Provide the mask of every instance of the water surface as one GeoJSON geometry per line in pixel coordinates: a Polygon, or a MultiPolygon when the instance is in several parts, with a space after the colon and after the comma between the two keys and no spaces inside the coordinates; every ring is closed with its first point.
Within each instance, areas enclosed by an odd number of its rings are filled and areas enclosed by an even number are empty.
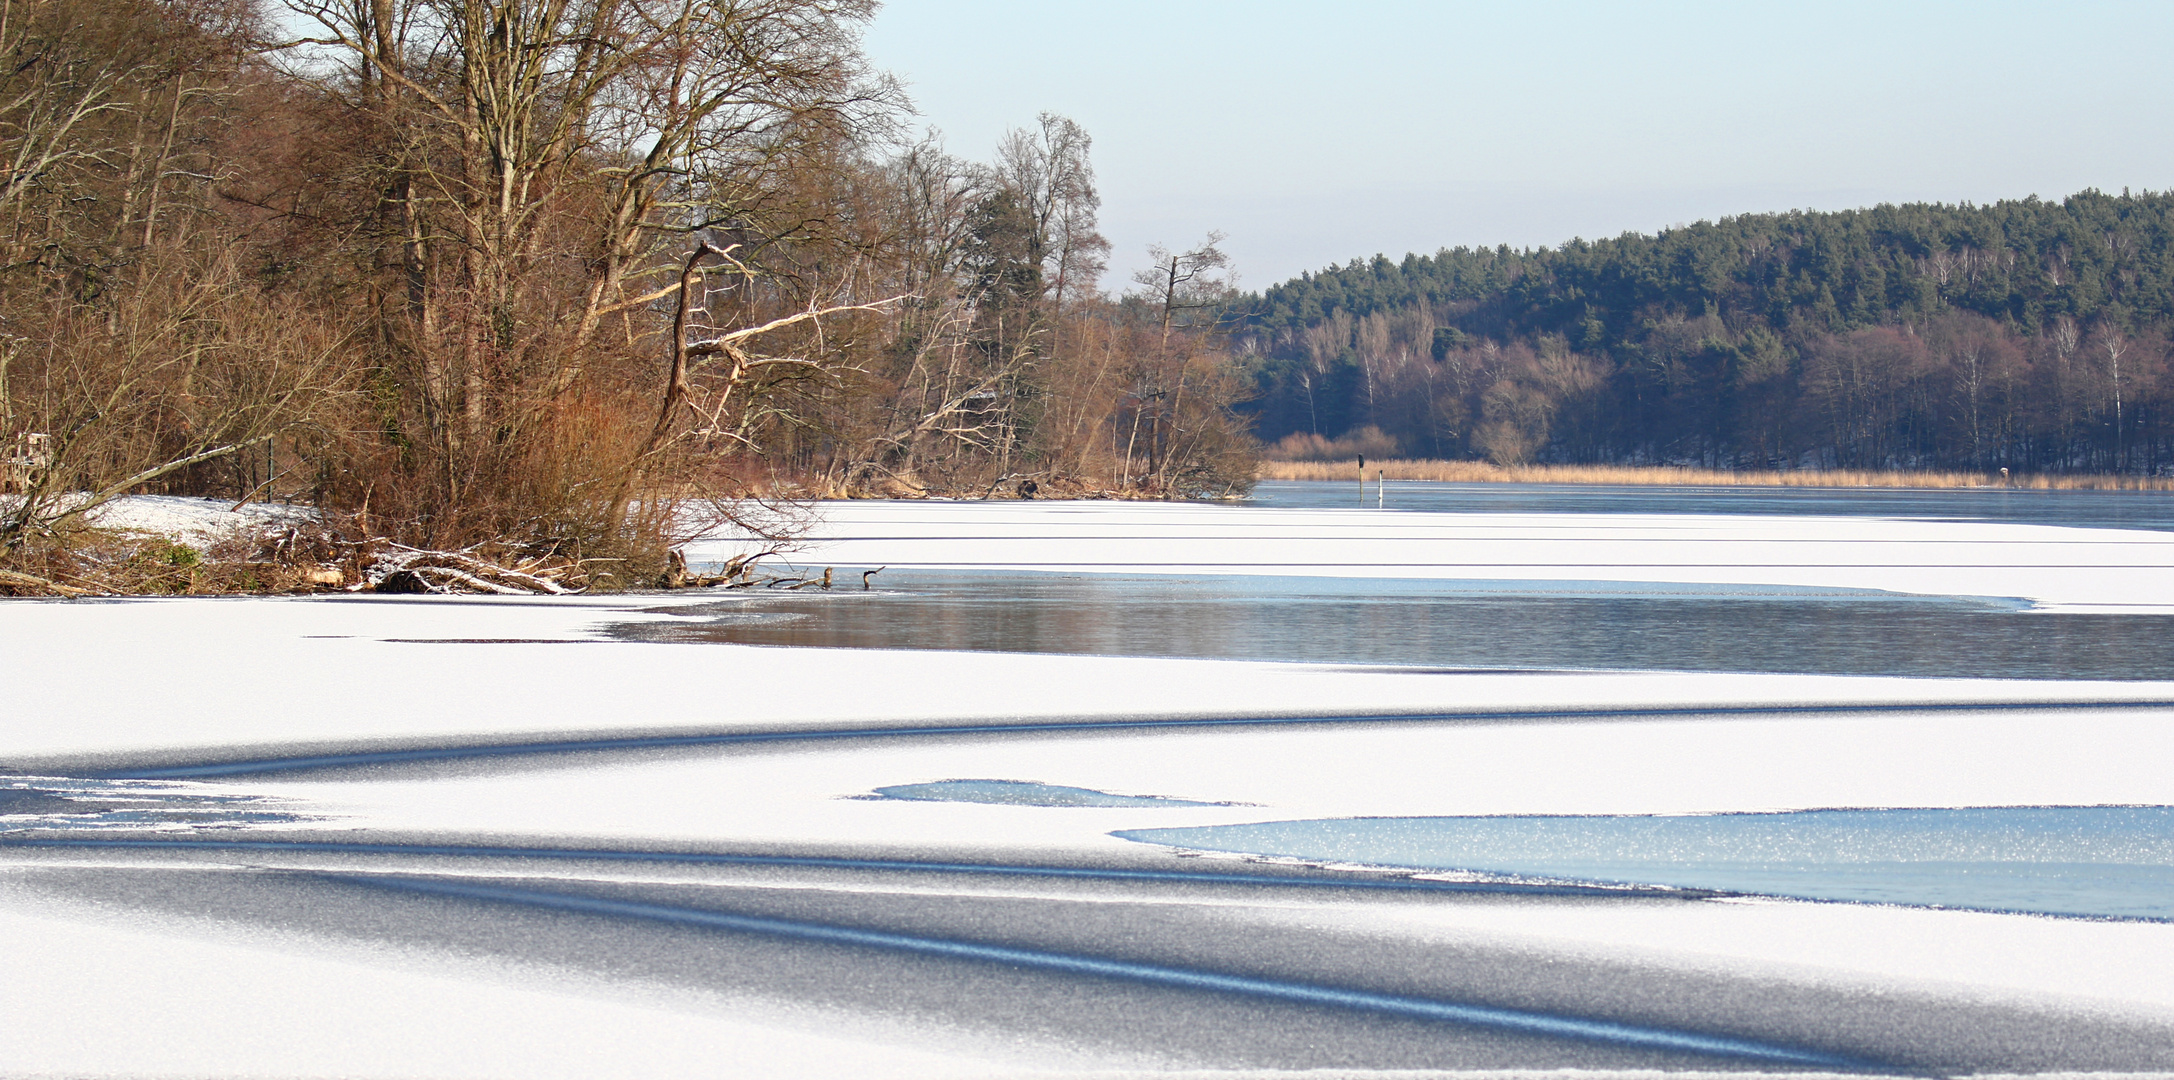
{"type": "Polygon", "coordinates": [[[1993,488],[1965,489],[1899,489],[1450,483],[1389,480],[1384,494],[1370,478],[1362,497],[1357,482],[1265,481],[1256,486],[1250,505],[1286,508],[1377,508],[1441,512],[1792,515],[1843,516],[2161,530],[2174,530],[2174,492],[2036,490],[1993,488]]]}
{"type": "Polygon", "coordinates": [[[1673,816],[1528,816],[1329,819],[1121,831],[1120,838],[1199,850],[1581,882],[1669,886],[1831,901],[1896,904],[2106,918],[2174,920],[2174,806],[2090,806],[1867,809],[1673,816]]]}
{"type": "Polygon", "coordinates": [[[1132,808],[1230,805],[1158,796],[1123,795],[1091,789],[1029,781],[994,779],[957,779],[924,783],[876,787],[874,798],[909,801],[973,803],[977,804],[1063,808],[1085,807],[1102,808],[1132,808]]]}
{"type": "Polygon", "coordinates": [[[673,609],[682,619],[624,626],[616,632],[631,639],[773,645],[1091,654],[1491,668],[1571,668],[2038,678],[2156,679],[2174,677],[2174,617],[2024,612],[2015,601],[1779,586],[1151,575],[892,570],[884,572],[885,590],[733,594],[701,609],[673,609]]]}
{"type": "MultiPolygon", "coordinates": [[[[736,593],[669,625],[621,627],[627,638],[782,645],[1100,654],[1456,667],[1618,669],[2131,680],[2174,678],[2174,616],[2024,612],[2022,602],[1996,597],[1941,597],[1846,589],[1560,581],[1480,581],[888,569],[874,591],[736,593]]],[[[1931,490],[1389,483],[1386,504],[1393,509],[1441,512],[1824,515],[2174,530],[2174,493],[1995,489],[1931,490]]],[[[1356,483],[1263,482],[1252,500],[1256,506],[1338,508],[1375,505],[1374,485],[1360,501],[1356,483]]]]}

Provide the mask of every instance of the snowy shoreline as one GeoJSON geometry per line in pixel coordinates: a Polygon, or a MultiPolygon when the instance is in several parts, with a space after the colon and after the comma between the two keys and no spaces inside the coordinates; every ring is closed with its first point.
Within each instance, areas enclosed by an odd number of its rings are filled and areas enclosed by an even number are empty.
{"type": "MultiPolygon", "coordinates": [[[[975,941],[986,924],[1048,956],[1132,956],[1089,931],[1098,913],[1133,912],[1161,970],[1284,970],[1277,965],[1364,946],[1415,958],[1457,951],[1561,1017],[1616,1016],[1658,1031],[1731,1031],[1753,1010],[1759,1039],[1881,1056],[1924,1045],[1975,1071],[2174,1066],[2174,966],[2174,926],[1857,904],[1340,890],[1335,858],[1263,867],[1320,881],[1301,896],[1227,876],[1247,866],[1117,837],[1118,832],[1354,818],[1695,814],[1853,808],[2174,805],[2174,680],[2111,682],[1640,671],[1479,671],[1172,658],[775,647],[625,640],[612,626],[685,624],[712,595],[556,598],[224,598],[0,603],[0,654],[10,693],[0,755],[27,812],[0,818],[1,941],[37,988],[0,989],[0,1072],[119,1075],[171,1072],[495,1075],[462,1041],[505,1049],[526,1075],[699,1075],[716,1045],[747,1075],[1171,1074],[1253,1060],[1135,1044],[1088,1018],[1133,994],[1039,975],[1094,1006],[1059,1033],[986,1026],[1002,1011],[969,971],[869,956],[844,966],[829,997],[791,990],[831,960],[718,961],[722,975],[626,975],[585,952],[590,933],[697,948],[665,925],[643,931],[605,913],[732,909],[743,926],[873,927],[902,941],[975,941]],[[464,846],[772,854],[788,861],[736,868],[458,854],[464,846]],[[928,862],[1215,871],[1200,882],[915,874],[928,862]],[[352,849],[26,848],[6,836],[331,841],[352,849]],[[88,780],[94,772],[330,754],[396,754],[161,782],[88,780]],[[444,943],[488,941],[499,903],[562,911],[482,962],[444,943]],[[956,1005],[918,1014],[850,996],[864,969],[956,1005]],[[129,794],[158,820],[112,828],[72,827],[67,804],[129,794]],[[423,1031],[412,1054],[362,1048],[363,1031],[389,1022],[423,1031]],[[1878,999],[1929,1025],[1881,1036],[1857,1010],[1878,999]],[[958,800],[940,793],[965,790],[1107,792],[1108,798],[958,800]],[[274,988],[297,1004],[197,993],[202,981],[274,988]],[[364,887],[373,877],[443,883],[433,899],[364,887]],[[1975,1031],[2062,1030],[2005,1050],[1975,1031]],[[1594,973],[1551,991],[1527,982],[1556,967],[1594,973]],[[650,1048],[628,1053],[609,1024],[650,1032],[650,1048]],[[1692,983],[1728,986],[1727,1008],[1682,991],[1692,983]],[[1647,988],[1611,1004],[1589,996],[1605,985],[1647,988]],[[891,867],[790,862],[815,854],[891,867]]],[[[1064,566],[1194,574],[1220,566],[1500,580],[1411,548],[1510,552],[1519,566],[1608,579],[1866,588],[1960,584],[2069,612],[2174,608],[2174,537],[2108,530],[1802,518],[1434,515],[1053,504],[835,504],[800,565],[1064,566]],[[2114,551],[2151,574],[2091,564],[2114,551]]],[[[1413,1031],[1448,1060],[1609,1071],[1640,1067],[1604,1040],[1513,1052],[1483,1032],[1413,1031]]],[[[1253,1032],[1211,997],[1156,1007],[1253,1032]]],[[[764,949],[712,926],[700,949],[764,949]]],[[[1463,968],[1431,961],[1399,977],[1425,982],[1463,968]]],[[[1478,984],[1425,991],[1449,1001],[1487,999],[1478,984]]],[[[1321,1068],[1296,1041],[1275,1060],[1321,1068]]]]}

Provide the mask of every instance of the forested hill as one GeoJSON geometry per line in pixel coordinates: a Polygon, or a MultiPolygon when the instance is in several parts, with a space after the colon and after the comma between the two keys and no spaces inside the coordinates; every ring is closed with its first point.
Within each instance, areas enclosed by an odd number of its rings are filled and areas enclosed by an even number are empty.
{"type": "Polygon", "coordinates": [[[2165,360],[2174,318],[2174,193],[2084,192],[2057,203],[2030,199],[1985,205],[1914,204],[1849,211],[1744,215],[1660,232],[1532,250],[1457,248],[1395,262],[1378,257],[1294,279],[1249,299],[1237,341],[1257,380],[1256,431],[1270,443],[1294,433],[1333,437],[1372,424],[1396,439],[1406,454],[1505,460],[1669,461],[1748,466],[1870,465],[2147,471],[2173,465],[2165,360]]]}

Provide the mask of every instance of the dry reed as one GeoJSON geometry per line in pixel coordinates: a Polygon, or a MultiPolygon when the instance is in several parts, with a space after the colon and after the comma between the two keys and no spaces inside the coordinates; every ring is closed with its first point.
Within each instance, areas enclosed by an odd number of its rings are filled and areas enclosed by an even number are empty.
{"type": "MultiPolygon", "coordinates": [[[[1732,471],[1673,466],[1582,465],[1539,465],[1499,466],[1486,462],[1404,459],[1368,460],[1363,478],[1468,483],[1519,483],[1580,485],[1883,488],[1945,489],[2007,487],[2021,489],[2174,491],[2174,478],[2098,475],[2026,474],[2003,479],[1999,474],[1887,470],[1732,471]]],[[[1357,481],[1362,474],[1353,462],[1293,462],[1263,461],[1257,475],[1262,480],[1357,481]]]]}

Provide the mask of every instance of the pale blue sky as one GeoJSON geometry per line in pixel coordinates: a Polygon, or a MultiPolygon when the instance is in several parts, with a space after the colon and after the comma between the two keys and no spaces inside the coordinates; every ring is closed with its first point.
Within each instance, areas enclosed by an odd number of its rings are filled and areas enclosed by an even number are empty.
{"type": "Polygon", "coordinates": [[[1843,208],[1887,201],[2060,197],[2082,188],[2174,188],[2174,3],[1648,3],[1350,3],[1200,0],[889,0],[866,35],[872,60],[906,80],[925,124],[941,130],[952,152],[985,160],[1006,128],[1030,125],[1044,108],[1073,117],[1092,134],[1116,288],[1153,241],[1179,246],[1219,228],[1249,289],[1348,258],[1461,245],[1542,245],[1749,211],[1843,208]]]}

